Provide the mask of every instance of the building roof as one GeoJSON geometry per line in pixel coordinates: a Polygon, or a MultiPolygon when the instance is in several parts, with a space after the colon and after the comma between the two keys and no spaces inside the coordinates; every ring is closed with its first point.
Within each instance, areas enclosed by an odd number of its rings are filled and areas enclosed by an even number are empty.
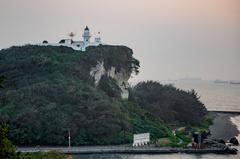
{"type": "Polygon", "coordinates": [[[87,28],[83,29],[89,31],[89,29],[87,25],[86,27],[87,28]]]}

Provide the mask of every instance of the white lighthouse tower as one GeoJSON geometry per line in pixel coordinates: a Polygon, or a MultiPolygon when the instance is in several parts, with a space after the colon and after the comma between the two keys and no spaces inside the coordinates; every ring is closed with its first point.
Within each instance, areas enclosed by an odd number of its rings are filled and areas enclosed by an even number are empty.
{"type": "Polygon", "coordinates": [[[98,46],[102,44],[102,41],[100,36],[100,32],[98,32],[98,34],[93,37],[95,37],[94,41],[91,42],[91,38],[90,29],[86,26],[82,35],[83,39],[84,40],[75,41],[72,39],[75,35],[75,34],[71,32],[69,35],[71,38],[69,39],[63,39],[61,40],[57,43],[48,43],[48,41],[44,41],[40,44],[38,45],[49,46],[47,45],[56,46],[61,46],[70,47],[75,50],[84,51],[86,51],[86,48],[90,46],[98,46]]]}
{"type": "Polygon", "coordinates": [[[83,37],[83,41],[86,48],[90,43],[90,37],[91,39],[90,31],[87,25],[86,28],[85,27],[84,32],[82,36],[83,37]]]}

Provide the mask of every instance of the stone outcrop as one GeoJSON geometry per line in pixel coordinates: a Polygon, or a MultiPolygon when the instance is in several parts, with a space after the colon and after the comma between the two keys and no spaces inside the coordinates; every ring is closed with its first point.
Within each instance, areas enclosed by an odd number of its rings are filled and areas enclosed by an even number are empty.
{"type": "Polygon", "coordinates": [[[99,86],[98,85],[102,77],[105,76],[109,77],[113,79],[117,82],[117,84],[121,90],[121,96],[123,99],[127,99],[129,95],[129,90],[128,92],[129,85],[128,81],[132,73],[122,68],[118,72],[114,66],[110,67],[110,69],[105,68],[104,65],[104,61],[98,61],[97,65],[96,66],[91,68],[90,75],[91,76],[94,78],[94,82],[95,86],[99,86]]]}
{"type": "Polygon", "coordinates": [[[239,146],[239,143],[236,137],[234,137],[230,139],[229,142],[236,146],[239,146]]]}

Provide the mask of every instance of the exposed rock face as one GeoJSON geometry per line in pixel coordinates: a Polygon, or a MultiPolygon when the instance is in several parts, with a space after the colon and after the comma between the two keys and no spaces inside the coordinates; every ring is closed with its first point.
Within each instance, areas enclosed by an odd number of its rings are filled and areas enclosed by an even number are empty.
{"type": "Polygon", "coordinates": [[[98,85],[101,79],[104,75],[108,77],[110,77],[115,80],[116,80],[117,84],[121,90],[121,96],[123,99],[127,99],[129,95],[129,90],[128,92],[129,85],[128,81],[131,75],[131,72],[129,72],[123,69],[120,69],[120,71],[117,71],[115,67],[112,66],[110,69],[106,69],[104,66],[104,62],[99,60],[96,66],[91,68],[90,74],[94,79],[95,86],[99,86],[98,85]]]}
{"type": "Polygon", "coordinates": [[[94,79],[95,86],[96,86],[98,85],[100,81],[102,76],[106,74],[106,71],[104,67],[104,62],[102,61],[103,62],[98,62],[96,66],[96,67],[91,68],[90,74],[94,79]]]}

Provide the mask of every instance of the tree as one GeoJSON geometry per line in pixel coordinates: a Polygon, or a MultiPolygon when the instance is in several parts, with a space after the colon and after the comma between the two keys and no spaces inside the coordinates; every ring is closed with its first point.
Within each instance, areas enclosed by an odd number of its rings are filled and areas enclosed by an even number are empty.
{"type": "Polygon", "coordinates": [[[4,76],[0,76],[0,88],[3,88],[3,85],[2,84],[5,78],[4,76]]]}
{"type": "Polygon", "coordinates": [[[11,142],[12,141],[8,140],[7,135],[9,131],[8,126],[2,121],[0,121],[0,158],[3,159],[7,159],[15,157],[16,153],[15,152],[15,148],[11,142]]]}
{"type": "MultiPolygon", "coordinates": [[[[7,137],[9,130],[8,126],[2,121],[0,121],[0,158],[2,159],[6,159],[15,157],[16,153],[15,152],[15,148],[11,142],[7,137]]],[[[2,84],[5,78],[4,76],[0,76],[0,88],[3,88],[3,85],[2,84]]]]}
{"type": "Polygon", "coordinates": [[[207,110],[203,103],[199,100],[199,96],[197,94],[194,90],[188,92],[178,89],[171,85],[163,85],[157,82],[151,81],[141,82],[136,85],[131,91],[130,100],[134,101],[143,108],[148,111],[156,117],[163,120],[163,121],[172,123],[179,122],[184,125],[190,124],[191,125],[196,125],[201,123],[204,117],[207,113],[207,110]]]}

